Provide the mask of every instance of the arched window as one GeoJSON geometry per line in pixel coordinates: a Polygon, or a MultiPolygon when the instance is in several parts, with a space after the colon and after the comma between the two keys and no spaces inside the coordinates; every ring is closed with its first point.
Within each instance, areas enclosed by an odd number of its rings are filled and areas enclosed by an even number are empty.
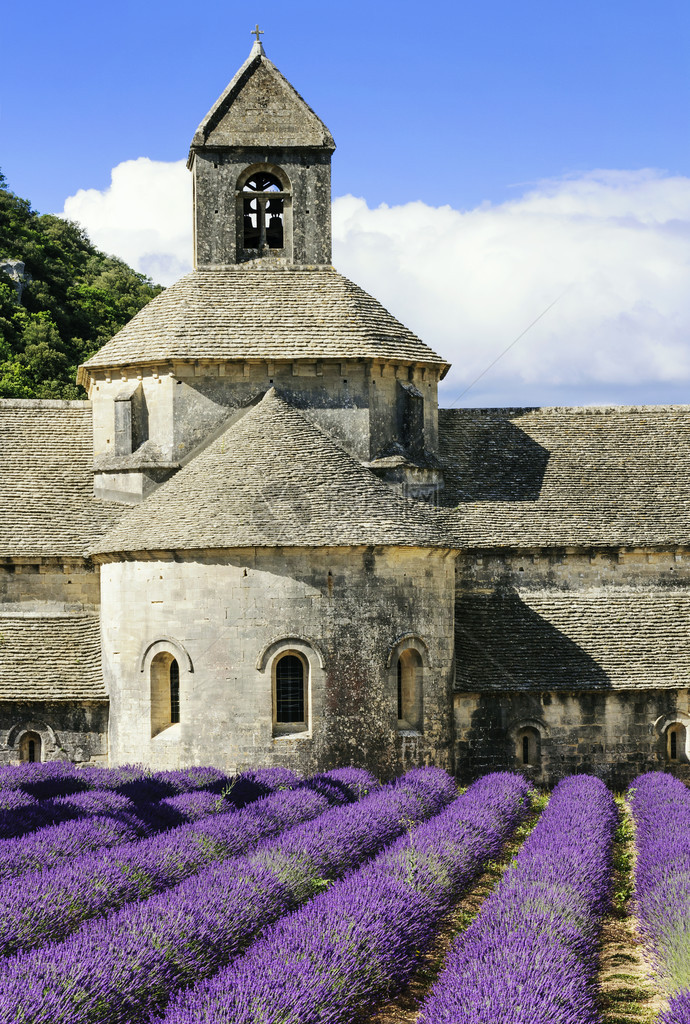
{"type": "Polygon", "coordinates": [[[519,765],[535,767],[539,767],[541,763],[541,736],[538,730],[532,727],[526,727],[519,730],[516,735],[516,760],[519,765]]]}
{"type": "Polygon", "coordinates": [[[421,657],[418,651],[410,647],[402,651],[398,658],[397,669],[398,691],[397,699],[398,713],[398,728],[422,731],[423,725],[423,665],[421,657]]]}
{"type": "Polygon", "coordinates": [[[170,720],[172,724],[179,723],[180,719],[180,701],[179,678],[179,667],[177,662],[174,658],[170,665],[169,671],[170,691],[170,720]]]}
{"type": "Polygon", "coordinates": [[[284,250],[287,246],[287,215],[289,207],[290,190],[275,172],[267,168],[258,168],[245,173],[240,180],[238,195],[239,209],[239,230],[238,247],[250,254],[261,255],[270,250],[284,250]]]}
{"type": "Polygon", "coordinates": [[[683,762],[687,761],[686,749],[686,726],[681,722],[673,722],[668,728],[666,734],[666,757],[669,762],[683,762]]]}
{"type": "Polygon", "coordinates": [[[27,732],[21,739],[19,746],[19,753],[20,761],[25,762],[41,762],[41,750],[42,746],[40,737],[37,733],[27,732]]]}
{"type": "Polygon", "coordinates": [[[161,652],[152,659],[150,670],[151,692],[151,737],[155,736],[170,726],[180,722],[180,678],[178,661],[168,652],[161,652]]]}
{"type": "Polygon", "coordinates": [[[304,662],[298,654],[285,654],[275,662],[275,721],[277,725],[293,725],[304,729],[306,722],[304,712],[305,705],[304,694],[304,662]]]}

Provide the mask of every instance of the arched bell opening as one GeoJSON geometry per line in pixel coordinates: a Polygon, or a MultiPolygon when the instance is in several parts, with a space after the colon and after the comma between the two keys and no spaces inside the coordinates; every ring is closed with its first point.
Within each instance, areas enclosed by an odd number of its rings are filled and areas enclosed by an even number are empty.
{"type": "Polygon", "coordinates": [[[243,259],[254,259],[268,256],[290,257],[292,248],[292,194],[289,181],[281,169],[268,165],[255,165],[242,172],[237,187],[237,248],[243,259]]]}

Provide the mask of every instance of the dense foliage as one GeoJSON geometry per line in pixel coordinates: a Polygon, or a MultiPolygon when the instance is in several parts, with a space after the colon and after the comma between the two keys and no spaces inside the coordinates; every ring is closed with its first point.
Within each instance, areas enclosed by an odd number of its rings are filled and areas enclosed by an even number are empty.
{"type": "Polygon", "coordinates": [[[27,277],[19,298],[15,282],[5,273],[0,273],[0,398],[84,398],[84,391],[75,384],[76,368],[96,351],[152,298],[162,289],[117,258],[103,254],[93,246],[81,226],[53,215],[38,215],[27,201],[7,190],[5,177],[0,172],[0,264],[10,260],[23,261],[27,277]]]}

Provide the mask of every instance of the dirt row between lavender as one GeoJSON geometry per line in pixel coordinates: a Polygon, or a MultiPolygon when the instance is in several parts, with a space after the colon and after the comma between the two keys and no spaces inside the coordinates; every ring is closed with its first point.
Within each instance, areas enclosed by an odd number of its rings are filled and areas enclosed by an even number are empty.
{"type": "Polygon", "coordinates": [[[633,884],[635,851],[633,821],[623,797],[617,797],[617,801],[621,822],[615,838],[612,910],[603,921],[600,946],[599,990],[603,1024],[655,1024],[667,1003],[654,976],[653,967],[640,940],[638,923],[633,913],[633,884]]]}
{"type": "Polygon", "coordinates": [[[363,1018],[369,1024],[413,1024],[417,1021],[421,1004],[433,985],[443,967],[450,948],[457,936],[466,930],[479,912],[485,900],[494,890],[504,873],[535,826],[548,800],[548,795],[540,793],[536,798],[527,819],[519,826],[505,845],[499,859],[489,862],[486,869],[442,921],[436,939],[421,958],[419,966],[407,985],[394,997],[375,1012],[363,1018]]]}

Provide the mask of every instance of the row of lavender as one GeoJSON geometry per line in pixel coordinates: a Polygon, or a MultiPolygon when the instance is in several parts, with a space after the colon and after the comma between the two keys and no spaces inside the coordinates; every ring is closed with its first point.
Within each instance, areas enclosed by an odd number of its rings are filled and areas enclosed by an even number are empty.
{"type": "MultiPolygon", "coordinates": [[[[359,796],[360,783],[367,790],[371,788],[373,778],[365,771],[358,780],[352,771],[334,771],[302,781],[294,773],[281,768],[257,769],[233,777],[214,768],[194,768],[172,772],[151,773],[136,765],[119,769],[94,769],[89,772],[89,779],[107,783],[110,788],[93,788],[68,795],[52,796],[41,801],[17,789],[0,790],[0,802],[14,802],[14,807],[0,810],[0,840],[0,880],[30,870],[47,870],[66,858],[91,850],[102,850],[214,814],[242,807],[268,793],[298,786],[338,788],[346,795],[345,777],[354,788],[353,797],[359,796]],[[160,794],[172,791],[175,795],[160,798],[160,794]]],[[[67,770],[60,763],[31,765],[36,771],[20,773],[13,768],[0,769],[0,784],[8,771],[16,783],[18,776],[36,786],[40,783],[50,791],[64,778],[68,783],[77,769],[67,770]]]]}
{"type": "Polygon", "coordinates": [[[0,838],[10,838],[62,822],[96,814],[125,816],[127,823],[139,829],[159,828],[181,823],[189,806],[195,806],[189,795],[205,793],[208,803],[213,795],[223,795],[237,807],[277,788],[292,786],[300,780],[293,773],[283,769],[262,769],[231,776],[213,767],[151,773],[139,765],[108,769],[90,766],[80,769],[63,762],[50,762],[0,768],[0,838]]]}
{"type": "Polygon", "coordinates": [[[635,878],[637,911],[644,937],[654,957],[659,975],[667,992],[672,993],[668,1010],[662,1018],[664,1024],[690,1024],[690,790],[678,779],[664,773],[649,773],[639,777],[632,786],[628,796],[635,824],[637,855],[635,878]]]}
{"type": "MultiPolygon", "coordinates": [[[[216,846],[214,861],[160,894],[124,905],[119,911],[85,923],[73,935],[6,959],[0,966],[0,1022],[68,1024],[134,1024],[163,1009],[174,990],[215,974],[257,936],[258,932],[388,845],[407,830],[440,813],[456,796],[454,783],[446,773],[430,768],[416,770],[354,803],[326,810],[323,795],[305,789],[275,794],[227,817],[244,824],[234,835],[234,852],[245,854],[224,859],[230,846],[216,846]],[[285,830],[291,804],[294,812],[313,819],[268,840],[259,823],[271,810],[285,830]]],[[[56,912],[53,891],[33,911],[56,912]]],[[[180,856],[185,859],[185,849],[179,845],[165,864],[174,872],[180,856]]],[[[72,890],[71,902],[78,907],[81,895],[72,890]]]]}
{"type": "Polygon", "coordinates": [[[612,844],[618,820],[614,799],[602,781],[590,776],[570,776],[555,787],[546,810],[493,894],[488,898],[477,918],[453,945],[444,970],[421,1010],[420,1024],[526,1024],[548,1021],[552,1024],[592,1024],[599,1019],[596,985],[598,935],[610,894],[612,844]]]}
{"type": "MultiPolygon", "coordinates": [[[[25,793],[40,800],[95,789],[109,789],[129,796],[136,800],[157,800],[194,789],[216,787],[218,792],[234,777],[212,766],[193,766],[182,769],[153,771],[141,765],[127,765],[111,768],[89,765],[80,767],[65,761],[48,762],[26,763],[0,768],[0,808],[11,792],[25,793]]],[[[297,781],[297,775],[289,769],[272,768],[268,769],[256,769],[243,773],[243,777],[253,779],[260,784],[266,781],[273,787],[279,783],[287,787],[297,781]]]]}
{"type": "Polygon", "coordinates": [[[265,931],[246,953],[225,970],[175,997],[162,1019],[168,1024],[196,1024],[201,1020],[222,1024],[276,1024],[288,1021],[292,1024],[348,1024],[409,978],[417,964],[420,951],[429,946],[442,916],[488,861],[499,853],[506,839],[529,810],[528,785],[520,776],[498,773],[481,779],[438,816],[401,838],[380,855],[265,931]]]}
{"type": "MultiPolygon", "coordinates": [[[[9,796],[17,799],[17,806],[0,814],[0,835],[10,833],[11,838],[0,838],[0,880],[30,870],[47,870],[66,858],[89,850],[104,849],[236,807],[241,807],[263,795],[285,786],[288,780],[283,769],[263,770],[261,784],[257,783],[253,774],[231,777],[211,769],[207,772],[180,773],[176,781],[178,794],[151,801],[136,800],[113,789],[92,789],[74,794],[52,797],[39,802],[35,797],[9,789],[9,796]],[[224,785],[220,794],[216,791],[222,778],[224,785]]],[[[291,784],[302,785],[291,776],[291,784]]],[[[50,769],[51,765],[40,765],[41,768],[50,769]]]]}
{"type": "MultiPolygon", "coordinates": [[[[42,945],[50,939],[65,937],[86,921],[117,909],[126,903],[144,899],[173,886],[208,865],[243,852],[263,839],[273,836],[291,825],[316,817],[331,805],[349,803],[378,784],[370,773],[357,769],[341,769],[313,777],[300,783],[292,790],[281,790],[269,796],[261,797],[239,810],[232,808],[146,838],[78,854],[72,858],[59,860],[52,868],[29,872],[0,881],[0,896],[4,909],[0,924],[0,954],[5,955],[42,945]]],[[[25,844],[34,846],[37,857],[43,845],[40,831],[24,839],[25,844]]]]}

